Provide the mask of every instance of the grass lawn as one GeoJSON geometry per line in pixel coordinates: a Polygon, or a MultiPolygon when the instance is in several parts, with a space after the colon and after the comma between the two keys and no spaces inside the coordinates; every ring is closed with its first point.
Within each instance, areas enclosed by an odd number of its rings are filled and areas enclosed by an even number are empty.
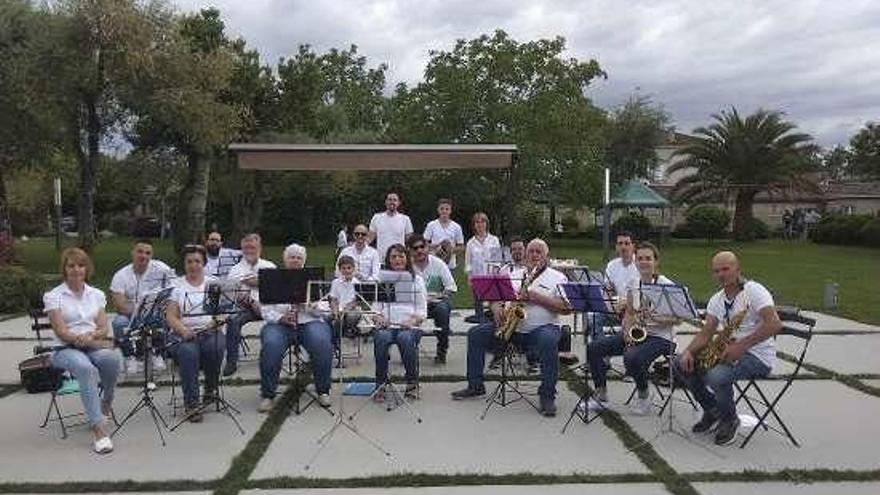
{"type": "MultiPolygon", "coordinates": [[[[810,243],[791,243],[774,240],[739,244],[720,242],[708,246],[704,241],[675,240],[661,249],[661,270],[670,278],[689,286],[695,299],[705,302],[714,290],[708,269],[710,258],[719,249],[732,249],[740,255],[746,275],[766,285],[772,292],[778,304],[793,305],[808,309],[821,310],[823,283],[829,279],[839,284],[840,305],[836,314],[867,323],[880,324],[880,290],[876,287],[880,280],[880,250],[867,248],[819,245],[810,243]]],[[[110,239],[101,243],[95,250],[96,273],[92,283],[105,290],[114,272],[129,262],[130,239],[110,239]]],[[[57,273],[58,268],[54,242],[48,239],[35,239],[17,243],[27,268],[42,273],[57,273]]],[[[600,243],[586,240],[554,239],[551,243],[551,256],[559,258],[576,258],[592,267],[602,266],[602,252],[600,243]]],[[[328,271],[332,265],[334,248],[329,245],[309,246],[307,265],[324,265],[328,271]]],[[[463,274],[459,269],[455,275],[460,288],[456,301],[456,307],[469,308],[471,304],[463,274]]],[[[168,261],[174,260],[170,243],[157,243],[155,257],[168,261]]],[[[282,246],[271,245],[264,248],[265,256],[280,265],[282,246]]]]}

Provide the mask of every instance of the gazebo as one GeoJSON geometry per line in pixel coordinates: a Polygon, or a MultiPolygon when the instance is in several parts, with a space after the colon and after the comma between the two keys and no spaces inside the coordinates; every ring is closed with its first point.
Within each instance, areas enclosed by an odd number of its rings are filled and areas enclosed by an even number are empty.
{"type": "Polygon", "coordinates": [[[655,223],[653,228],[647,232],[632,232],[642,239],[653,238],[658,244],[662,243],[665,234],[672,228],[668,223],[672,215],[666,215],[666,210],[672,206],[667,199],[640,181],[636,180],[630,180],[623,185],[611,198],[609,207],[628,211],[635,208],[643,215],[648,216],[645,211],[649,209],[659,210],[661,223],[655,223]]]}

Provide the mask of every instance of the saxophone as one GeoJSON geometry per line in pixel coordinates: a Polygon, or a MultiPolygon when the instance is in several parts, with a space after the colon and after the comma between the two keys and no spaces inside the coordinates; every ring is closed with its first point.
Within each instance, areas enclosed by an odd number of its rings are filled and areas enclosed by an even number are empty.
{"type": "Polygon", "coordinates": [[[629,321],[629,325],[626,331],[629,337],[629,345],[636,345],[645,341],[648,335],[647,328],[647,324],[650,316],[650,308],[647,300],[643,297],[640,289],[629,290],[627,304],[625,308],[625,315],[624,322],[629,321]],[[638,306],[634,303],[638,297],[638,306]]]}
{"type": "Polygon", "coordinates": [[[547,267],[546,263],[542,265],[529,272],[522,282],[520,289],[516,296],[518,300],[512,303],[503,310],[500,324],[495,333],[496,337],[506,342],[510,339],[517,330],[527,315],[522,298],[527,292],[528,288],[534,280],[538,278],[547,267]]]}
{"type": "Polygon", "coordinates": [[[728,320],[722,330],[713,334],[708,343],[696,356],[696,368],[699,372],[704,373],[719,364],[724,353],[733,336],[738,330],[745,318],[748,308],[748,304],[745,309],[738,313],[728,320]]]}

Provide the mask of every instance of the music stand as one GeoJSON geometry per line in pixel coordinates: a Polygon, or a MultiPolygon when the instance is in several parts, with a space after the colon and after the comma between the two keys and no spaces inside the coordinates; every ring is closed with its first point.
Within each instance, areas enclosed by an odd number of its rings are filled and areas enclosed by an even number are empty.
{"type": "Polygon", "coordinates": [[[218,256],[217,263],[217,269],[215,274],[210,274],[220,278],[225,278],[232,267],[238,264],[243,256],[240,251],[232,251],[231,253],[223,254],[222,253],[218,256]]]}
{"type": "MultiPolygon", "coordinates": [[[[592,278],[586,282],[564,283],[559,287],[563,297],[574,312],[583,314],[590,313],[614,314],[613,299],[608,296],[603,283],[592,278]]],[[[561,433],[565,432],[575,415],[585,424],[589,424],[599,417],[603,411],[598,412],[591,417],[587,406],[590,395],[588,382],[589,378],[589,364],[587,361],[582,367],[584,371],[584,391],[575,405],[562,429],[561,433]],[[579,404],[584,404],[584,411],[579,410],[579,404]]]]}
{"type": "MultiPolygon", "coordinates": [[[[411,272],[402,272],[382,270],[379,274],[379,292],[383,308],[386,312],[386,321],[390,322],[391,304],[412,303],[414,307],[416,303],[415,281],[411,272]],[[388,290],[388,285],[392,286],[393,290],[388,290]]],[[[418,423],[422,423],[422,418],[410,405],[405,396],[393,382],[389,371],[383,384],[375,383],[375,389],[370,395],[366,403],[349,416],[350,421],[354,419],[357,414],[374,401],[375,397],[381,393],[385,399],[386,411],[389,412],[402,406],[418,423]],[[389,402],[389,394],[392,400],[389,402]]],[[[402,328],[398,325],[388,324],[387,328],[402,328]]]]}
{"type": "MultiPolygon", "coordinates": [[[[238,282],[231,282],[216,281],[207,283],[205,291],[184,294],[184,303],[181,312],[182,316],[194,317],[201,316],[211,316],[212,322],[210,329],[213,335],[215,349],[220,349],[219,342],[219,328],[222,324],[219,317],[234,315],[240,311],[239,302],[249,293],[250,289],[240,289],[238,282]]],[[[235,414],[240,414],[239,410],[226,400],[223,391],[222,373],[218,378],[217,385],[217,395],[211,402],[205,401],[195,410],[199,413],[207,409],[213,402],[216,412],[222,413],[230,418],[242,435],[246,434],[235,414]]],[[[169,430],[173,431],[189,420],[187,415],[169,430]]],[[[180,340],[167,346],[169,348],[178,345],[184,341],[180,340]]],[[[197,333],[207,330],[202,328],[197,333]]]]}
{"type": "Polygon", "coordinates": [[[152,360],[150,359],[155,331],[161,331],[164,325],[164,312],[173,289],[170,287],[148,293],[138,302],[126,334],[129,338],[136,336],[140,337],[143,343],[146,357],[144,361],[143,382],[140,399],[129,411],[111,434],[111,437],[121,430],[124,425],[140,411],[146,408],[150,413],[163,447],[167,445],[161,428],[169,429],[167,423],[155,404],[152,396],[151,377],[152,360]]]}

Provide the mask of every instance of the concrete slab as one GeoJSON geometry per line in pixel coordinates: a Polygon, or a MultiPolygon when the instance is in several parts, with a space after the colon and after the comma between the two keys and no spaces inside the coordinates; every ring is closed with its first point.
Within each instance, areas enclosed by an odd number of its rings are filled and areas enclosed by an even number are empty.
{"type": "MultiPolygon", "coordinates": [[[[807,352],[806,361],[844,374],[863,373],[880,373],[880,335],[876,334],[868,335],[814,335],[807,352]]],[[[778,349],[793,354],[800,351],[799,339],[787,337],[778,339],[778,349]]]]}
{"type": "MultiPolygon", "coordinates": [[[[797,449],[787,439],[772,432],[759,431],[744,450],[736,446],[716,447],[709,435],[690,435],[690,426],[699,419],[700,412],[693,411],[687,403],[676,403],[675,409],[676,419],[690,440],[669,434],[660,436],[653,444],[658,453],[678,471],[684,473],[714,471],[732,472],[746,470],[776,471],[788,468],[801,469],[827,468],[832,469],[875,469],[880,450],[876,440],[880,434],[880,427],[875,420],[880,411],[880,399],[859,392],[833,381],[797,381],[778,405],[779,412],[803,447],[797,449]]],[[[653,438],[659,427],[657,419],[626,415],[626,419],[643,438],[653,438]]],[[[765,391],[776,391],[781,384],[777,382],[766,382],[765,391]]],[[[617,401],[623,400],[620,390],[614,392],[617,401]]],[[[748,412],[746,406],[742,405],[739,413],[748,412]]]]}
{"type": "Polygon", "coordinates": [[[32,320],[26,316],[21,316],[0,321],[0,338],[32,338],[35,334],[31,329],[32,320]]]}
{"type": "MultiPolygon", "coordinates": [[[[46,394],[32,395],[20,392],[0,401],[0,425],[4,445],[0,453],[0,479],[9,482],[54,482],[115,480],[153,481],[175,479],[209,480],[221,477],[229,468],[232,458],[241,451],[265,417],[256,413],[258,398],[254,387],[226,387],[226,396],[242,411],[238,417],[247,434],[241,435],[228,417],[217,413],[209,413],[202,424],[185,424],[173,432],[166,432],[167,447],[161,447],[154,425],[147,412],[141,412],[127,424],[114,439],[115,451],[106,457],[91,453],[92,435],[86,426],[71,427],[68,439],[61,439],[60,430],[55,424],[43,429],[37,428],[49,402],[46,394]]],[[[120,388],[115,403],[118,416],[124,416],[138,399],[137,390],[120,388]]],[[[82,408],[78,395],[63,398],[62,408],[68,412],[80,412],[82,408]]],[[[156,401],[165,417],[172,422],[165,394],[158,394],[156,401]]]]}
{"type": "Polygon", "coordinates": [[[668,493],[662,485],[650,483],[632,483],[628,484],[579,484],[541,485],[503,485],[469,486],[417,487],[391,488],[320,489],[255,490],[246,490],[241,493],[248,495],[302,495],[306,494],[321,495],[530,495],[538,492],[549,495],[579,495],[589,492],[608,493],[618,495],[651,495],[668,493]]]}
{"type": "Polygon", "coordinates": [[[880,492],[880,482],[840,482],[802,483],[768,482],[754,483],[728,482],[723,483],[693,483],[694,487],[703,495],[738,495],[759,490],[761,494],[774,495],[825,495],[831,493],[840,493],[850,495],[874,495],[880,492]]]}
{"type": "MultiPolygon", "coordinates": [[[[633,454],[626,452],[613,433],[599,422],[586,426],[576,422],[563,436],[560,431],[577,397],[560,384],[558,401],[559,417],[544,418],[526,404],[518,402],[503,409],[492,409],[485,420],[478,419],[485,405],[483,400],[458,402],[450,400],[449,393],[465,384],[425,383],[422,389],[422,398],[412,406],[423,416],[424,422],[418,425],[402,408],[388,413],[383,406],[368,404],[356,418],[357,427],[393,454],[390,460],[347,430],[339,430],[309,471],[304,469],[318,446],[315,440],[331,426],[333,419],[320,411],[308,411],[303,416],[289,418],[252,475],[255,480],[280,476],[331,478],[363,477],[404,473],[432,473],[441,474],[484,473],[499,474],[528,472],[546,474],[595,473],[646,473],[646,468],[633,454]]],[[[346,410],[353,410],[365,404],[366,398],[346,398],[346,410]]]]}
{"type": "Polygon", "coordinates": [[[871,325],[840,317],[812,311],[802,311],[804,315],[817,320],[814,330],[818,332],[835,331],[860,332],[880,332],[880,326],[871,325]]]}

